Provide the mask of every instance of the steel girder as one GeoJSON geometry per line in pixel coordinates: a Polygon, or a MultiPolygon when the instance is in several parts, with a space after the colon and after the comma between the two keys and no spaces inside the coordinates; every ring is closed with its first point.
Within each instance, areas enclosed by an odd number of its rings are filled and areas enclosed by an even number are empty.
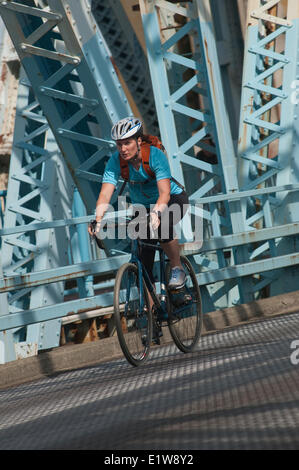
{"type": "MultiPolygon", "coordinates": [[[[299,26],[299,5],[296,0],[280,1],[270,1],[250,0],[248,6],[248,19],[246,47],[244,66],[238,159],[238,171],[241,191],[255,190],[254,196],[243,200],[242,212],[247,230],[272,229],[274,234],[278,225],[297,223],[299,218],[299,199],[298,190],[299,176],[297,160],[298,132],[298,101],[297,97],[298,83],[296,79],[298,74],[299,26]]],[[[273,295],[298,289],[298,266],[292,267],[292,257],[298,250],[298,235],[293,237],[279,237],[257,244],[251,254],[251,260],[274,259],[280,255],[288,256],[290,268],[262,273],[256,277],[255,288],[256,293],[266,288],[266,293],[273,295]]]]}
{"type": "MultiPolygon", "coordinates": [[[[0,3],[0,10],[30,82],[23,77],[20,83],[13,152],[11,162],[6,214],[4,228],[9,229],[3,241],[2,260],[4,276],[14,275],[46,270],[53,266],[62,266],[91,259],[86,224],[74,228],[73,225],[45,230],[43,221],[71,219],[73,191],[75,190],[73,209],[75,217],[86,214],[86,209],[92,213],[99,190],[101,167],[115,145],[109,140],[111,123],[131,113],[130,107],[119,83],[104,41],[90,15],[89,2],[52,2],[50,13],[47,3],[29,1],[0,3]],[[13,231],[13,227],[32,227],[39,222],[39,230],[13,231]],[[79,188],[85,202],[84,206],[75,185],[79,188]],[[66,164],[60,153],[57,142],[66,158],[66,164]],[[54,140],[48,121],[56,137],[54,140]]],[[[59,345],[61,320],[55,320],[9,331],[15,347],[4,348],[4,361],[12,360],[22,354],[22,347],[28,354],[59,345]]],[[[64,285],[59,282],[48,286],[19,289],[8,294],[8,299],[3,299],[1,312],[3,316],[19,311],[24,312],[50,304],[58,304],[64,300],[64,285]]],[[[77,280],[80,298],[93,295],[92,279],[77,280]]]]}
{"type": "MultiPolygon", "coordinates": [[[[162,138],[167,148],[174,176],[188,186],[185,174],[186,167],[192,168],[201,187],[188,191],[193,202],[205,204],[203,214],[206,221],[206,238],[201,249],[202,253],[194,256],[194,262],[202,267],[202,272],[197,275],[201,286],[211,288],[206,294],[207,310],[215,308],[223,297],[234,295],[237,303],[254,298],[265,284],[260,281],[260,274],[298,264],[298,253],[266,253],[266,259],[257,257],[249,242],[267,244],[272,247],[277,245],[277,238],[297,237],[299,225],[294,223],[256,230],[249,226],[245,208],[248,198],[261,199],[273,194],[273,186],[255,187],[242,186],[243,180],[237,177],[237,165],[225,108],[214,36],[208,2],[199,1],[188,2],[187,7],[180,7],[168,1],[158,0],[154,2],[148,0],[142,2],[144,25],[147,40],[150,65],[162,138]],[[164,9],[185,19],[181,23],[173,25],[174,35],[170,35],[162,42],[154,8],[164,9]],[[177,42],[188,35],[192,53],[187,57],[180,53],[180,48],[174,49],[177,42]],[[186,82],[180,83],[170,74],[174,70],[173,63],[190,74],[186,82]],[[188,129],[191,123],[191,134],[187,139],[178,132],[178,123],[184,118],[188,129]],[[198,107],[185,105],[190,92],[200,96],[198,107]],[[201,149],[210,150],[216,157],[212,163],[196,153],[201,149]],[[212,137],[214,146],[205,140],[208,135],[212,137]]],[[[53,133],[69,165],[78,188],[92,206],[96,192],[92,190],[91,181],[100,181],[96,171],[101,171],[101,167],[91,168],[96,161],[100,165],[108,153],[111,142],[97,131],[103,122],[97,121],[98,115],[92,111],[87,118],[85,106],[94,109],[107,103],[114,95],[110,89],[103,90],[97,105],[93,100],[94,87],[87,94],[84,87],[90,78],[96,77],[98,88],[106,81],[97,79],[98,68],[94,58],[99,57],[91,43],[86,47],[89,29],[83,19],[81,24],[79,3],[73,3],[74,9],[68,10],[68,15],[72,20],[72,29],[66,19],[65,2],[49,1],[51,12],[45,7],[43,14],[47,13],[44,25],[22,19],[20,27],[32,39],[50,27],[49,22],[59,21],[49,38],[47,33],[38,49],[26,42],[25,37],[18,43],[20,56],[27,65],[32,61],[45,83],[33,83],[33,89],[39,94],[41,107],[54,121],[53,133]],[[77,142],[89,144],[83,156],[88,159],[86,165],[77,155],[82,148],[77,142]],[[84,192],[84,184],[79,185],[80,179],[89,180],[89,193],[84,192]],[[72,115],[65,116],[66,104],[73,106],[72,115]],[[63,88],[55,86],[57,75],[63,80],[63,88]],[[98,145],[103,145],[102,154],[91,150],[98,145]],[[50,70],[54,75],[46,78],[43,74],[50,70]],[[76,158],[70,157],[70,149],[74,149],[76,158]],[[53,51],[53,38],[59,47],[53,51]],[[56,60],[60,67],[51,69],[56,60]],[[79,70],[80,65],[85,58],[84,66],[79,70]],[[48,103],[53,107],[48,110],[48,103]]],[[[41,286],[78,277],[80,272],[85,278],[99,272],[111,272],[125,261],[125,255],[111,259],[88,262],[30,273],[25,278],[21,275],[5,276],[0,283],[0,294],[34,286],[41,286]]],[[[113,304],[109,295],[105,297],[92,296],[67,303],[60,303],[3,315],[0,321],[1,328],[15,329],[22,326],[62,318],[71,308],[74,313],[80,310],[113,304]]],[[[1,9],[14,11],[19,22],[21,15],[15,11],[25,6],[32,8],[33,2],[0,2],[1,9]]],[[[288,184],[284,181],[279,187],[275,187],[275,194],[296,191],[298,187],[296,180],[288,184]]],[[[42,223],[44,228],[72,225],[74,220],[42,223]]],[[[105,116],[112,120],[114,113],[113,103],[108,103],[105,116]]],[[[86,222],[88,217],[83,216],[76,219],[78,223],[86,222]]],[[[194,205],[192,214],[203,213],[194,205]]],[[[18,232],[29,233],[32,228],[28,227],[18,232]]],[[[110,64],[106,53],[105,71],[110,64]]],[[[40,21],[41,13],[34,10],[40,21]]],[[[17,27],[17,34],[23,35],[17,27]]]]}
{"type": "MultiPolygon", "coordinates": [[[[72,189],[73,183],[66,166],[59,152],[54,138],[47,122],[41,112],[39,104],[35,99],[27,79],[22,71],[20,79],[18,96],[13,149],[11,157],[8,189],[4,222],[4,227],[23,227],[37,223],[63,218],[71,209],[72,201],[72,189]]],[[[4,276],[23,274],[33,271],[38,271],[63,264],[68,262],[68,247],[70,238],[65,229],[61,228],[55,233],[53,229],[27,233],[21,232],[3,237],[2,256],[2,265],[4,276]]],[[[22,356],[22,350],[26,350],[28,355],[39,349],[47,349],[59,344],[60,334],[60,322],[48,322],[34,327],[13,331],[16,354],[22,356]]],[[[8,294],[9,313],[20,310],[37,307],[62,301],[64,294],[64,286],[60,283],[45,287],[32,289],[28,287],[8,294]]]]}
{"type": "Polygon", "coordinates": [[[146,56],[138,40],[131,24],[119,0],[91,0],[91,7],[93,15],[108,46],[112,55],[111,59],[121,74],[134,100],[145,125],[147,132],[154,135],[159,135],[159,130],[148,64],[146,56]]]}
{"type": "Polygon", "coordinates": [[[66,2],[59,0],[49,0],[47,9],[38,8],[33,0],[24,0],[20,2],[0,2],[1,14],[38,100],[50,125],[58,145],[70,169],[74,180],[89,212],[93,212],[98,192],[98,185],[92,185],[90,181],[100,181],[98,174],[103,171],[105,160],[114,146],[109,137],[111,124],[121,116],[129,115],[131,111],[126,98],[123,93],[105,47],[91,22],[91,14],[88,2],[66,2]],[[96,167],[94,174],[91,169],[96,167]],[[79,38],[77,27],[80,31],[79,38]]]}
{"type": "MultiPolygon", "coordinates": [[[[258,178],[248,186],[238,177],[237,160],[232,143],[218,63],[209,1],[201,0],[189,2],[182,6],[163,0],[141,0],[141,7],[155,98],[162,138],[165,142],[170,158],[172,169],[176,177],[184,183],[183,168],[188,165],[201,171],[204,176],[198,190],[190,195],[192,201],[204,204],[203,216],[210,230],[203,233],[213,240],[224,236],[228,240],[227,235],[231,233],[241,239],[245,232],[254,228],[248,224],[248,216],[243,212],[249,198],[265,201],[263,209],[267,214],[273,191],[284,198],[284,189],[296,191],[298,187],[295,182],[285,185],[286,181],[282,181],[279,187],[269,184],[259,188],[264,179],[258,178]],[[169,85],[169,63],[173,62],[179,63],[186,69],[193,70],[190,80],[177,89],[172,91],[169,85]],[[171,38],[163,40],[160,16],[162,10],[169,10],[186,19],[174,27],[174,33],[171,38]],[[178,138],[176,118],[177,113],[185,114],[186,120],[192,121],[194,129],[187,142],[180,142],[178,138]],[[172,47],[186,35],[193,46],[192,55],[188,57],[173,52],[172,47]],[[202,96],[199,109],[183,106],[180,101],[182,96],[191,92],[196,92],[202,96]],[[195,145],[213,152],[216,157],[214,163],[211,154],[203,160],[190,156],[190,150],[195,145]],[[205,139],[208,134],[212,136],[215,145],[215,149],[207,148],[205,139]]],[[[213,285],[205,298],[208,310],[215,306],[222,295],[233,293],[230,302],[235,303],[242,303],[262,295],[266,279],[259,273],[264,272],[266,278],[271,279],[273,275],[267,267],[269,259],[278,268],[281,251],[275,253],[272,249],[278,241],[272,236],[270,241],[265,241],[262,245],[271,248],[260,255],[263,250],[249,244],[227,245],[231,250],[216,251],[216,257],[202,248],[202,255],[193,256],[203,269],[210,268],[210,279],[218,280],[217,272],[234,272],[237,276],[228,276],[229,281],[222,286],[213,285]],[[236,295],[236,284],[239,290],[236,295]],[[208,256],[204,257],[204,251],[208,256]]],[[[259,115],[270,109],[271,104],[251,116],[250,98],[247,94],[242,106],[246,111],[246,123],[256,118],[256,124],[261,125],[259,115]]],[[[296,244],[293,240],[289,245],[290,252],[283,260],[291,266],[296,265],[296,244]]],[[[272,56],[278,69],[277,61],[281,56],[263,51],[253,51],[251,43],[250,53],[272,56]]],[[[296,59],[294,55],[290,60],[293,67],[288,80],[294,79],[296,59]]],[[[274,173],[275,161],[268,160],[270,171],[266,177],[270,178],[274,173]]],[[[299,40],[295,26],[289,39],[291,43],[299,40]]],[[[247,69],[254,75],[259,67],[251,62],[247,69]]],[[[262,11],[271,5],[278,2],[267,2],[262,11]]],[[[282,98],[283,92],[277,89],[277,93],[282,98]]],[[[273,130],[274,126],[269,123],[268,127],[273,130]]],[[[260,79],[268,77],[266,72],[260,79]]],[[[248,128],[243,135],[248,135],[248,128]]],[[[270,227],[266,224],[261,227],[270,227]]]]}
{"type": "MultiPolygon", "coordinates": [[[[193,168],[194,177],[197,173],[197,188],[188,194],[193,205],[191,211],[196,215],[196,204],[208,202],[203,211],[205,223],[204,237],[214,236],[214,237],[243,232],[245,228],[241,215],[240,200],[232,198],[223,201],[222,195],[215,201],[208,196],[219,193],[226,194],[233,194],[239,191],[237,176],[235,153],[224,98],[214,33],[209,2],[197,1],[189,2],[185,7],[176,5],[169,1],[149,1],[145,0],[140,2],[156,104],[162,139],[167,150],[174,176],[188,188],[188,182],[184,178],[184,168],[193,168]],[[160,26],[160,17],[163,10],[171,11],[183,19],[174,28],[173,34],[165,41],[160,26]],[[189,79],[174,90],[169,86],[169,71],[173,62],[178,64],[189,73],[189,79]],[[191,122],[192,131],[184,142],[178,136],[177,115],[184,116],[186,124],[191,122]],[[190,53],[188,57],[173,50],[174,46],[181,40],[187,37],[190,43],[190,53]],[[196,105],[182,105],[182,98],[189,99],[191,94],[200,96],[196,105]],[[210,152],[210,157],[206,157],[200,153],[200,149],[210,152]]],[[[232,280],[227,290],[222,284],[215,292],[211,292],[215,287],[214,285],[206,295],[207,309],[214,309],[219,299],[226,295],[237,284],[241,302],[252,300],[251,279],[232,280]]],[[[222,249],[207,257],[200,255],[193,259],[202,266],[212,269],[221,269],[229,265],[222,249]]],[[[229,263],[243,263],[249,260],[246,246],[236,249],[230,258],[229,263]]]]}

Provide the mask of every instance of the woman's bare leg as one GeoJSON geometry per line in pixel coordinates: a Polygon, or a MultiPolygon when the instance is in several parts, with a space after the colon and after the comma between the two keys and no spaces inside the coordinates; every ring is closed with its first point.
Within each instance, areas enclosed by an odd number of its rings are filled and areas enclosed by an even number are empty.
{"type": "Polygon", "coordinates": [[[181,264],[180,257],[180,248],[179,243],[177,238],[176,238],[171,241],[166,243],[161,243],[161,246],[168,257],[170,261],[171,268],[178,267],[183,268],[181,264]]]}

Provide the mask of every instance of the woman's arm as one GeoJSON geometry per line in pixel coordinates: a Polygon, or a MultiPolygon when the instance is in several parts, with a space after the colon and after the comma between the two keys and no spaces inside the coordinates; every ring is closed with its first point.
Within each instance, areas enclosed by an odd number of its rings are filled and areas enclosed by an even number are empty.
{"type": "MultiPolygon", "coordinates": [[[[115,185],[111,183],[103,183],[102,186],[96,205],[96,214],[95,218],[97,222],[96,231],[97,232],[99,232],[100,228],[100,224],[103,217],[108,208],[111,198],[115,189],[115,185]]],[[[88,232],[92,235],[93,235],[93,231],[92,231],[91,227],[88,227],[88,232]]]]}
{"type": "Polygon", "coordinates": [[[166,179],[162,179],[158,181],[157,180],[157,185],[159,193],[159,196],[153,209],[153,210],[161,212],[166,208],[168,203],[170,199],[170,180],[171,179],[167,178],[166,179]]]}
{"type": "Polygon", "coordinates": [[[160,221],[157,213],[159,212],[161,213],[165,210],[170,199],[170,180],[169,178],[165,178],[158,181],[157,180],[157,185],[159,193],[159,196],[153,209],[151,215],[151,222],[154,229],[155,230],[159,227],[160,223],[160,221]]]}
{"type": "Polygon", "coordinates": [[[101,221],[104,215],[107,210],[114,191],[115,189],[115,185],[111,183],[103,183],[102,186],[96,205],[96,221],[99,222],[101,221]]]}

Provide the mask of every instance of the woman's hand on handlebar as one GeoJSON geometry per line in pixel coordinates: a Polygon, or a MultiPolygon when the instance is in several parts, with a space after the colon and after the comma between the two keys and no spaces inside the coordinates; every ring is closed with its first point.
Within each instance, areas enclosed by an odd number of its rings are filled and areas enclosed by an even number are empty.
{"type": "Polygon", "coordinates": [[[157,230],[160,224],[160,220],[158,214],[155,212],[151,212],[150,215],[150,223],[153,229],[153,230],[157,230]]]}
{"type": "Polygon", "coordinates": [[[97,222],[96,220],[92,220],[90,223],[90,225],[88,227],[88,233],[92,236],[98,236],[100,231],[101,221],[97,222]]]}

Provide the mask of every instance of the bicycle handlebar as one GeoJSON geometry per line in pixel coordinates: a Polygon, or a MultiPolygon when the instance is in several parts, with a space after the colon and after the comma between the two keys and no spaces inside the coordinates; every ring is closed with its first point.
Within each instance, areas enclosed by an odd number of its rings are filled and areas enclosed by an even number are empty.
{"type": "MultiPolygon", "coordinates": [[[[89,222],[95,239],[97,244],[100,249],[105,249],[102,241],[99,236],[97,236],[95,228],[96,228],[97,222],[95,219],[89,222]]],[[[131,221],[135,219],[135,217],[130,217],[132,218],[127,217],[127,219],[130,219],[124,222],[116,223],[115,222],[108,225],[108,227],[112,227],[127,226],[131,221]]],[[[142,224],[143,223],[147,224],[150,217],[150,214],[148,214],[144,217],[142,217],[138,220],[138,224],[142,224]]],[[[153,231],[153,229],[149,223],[150,230],[153,231]]]]}

